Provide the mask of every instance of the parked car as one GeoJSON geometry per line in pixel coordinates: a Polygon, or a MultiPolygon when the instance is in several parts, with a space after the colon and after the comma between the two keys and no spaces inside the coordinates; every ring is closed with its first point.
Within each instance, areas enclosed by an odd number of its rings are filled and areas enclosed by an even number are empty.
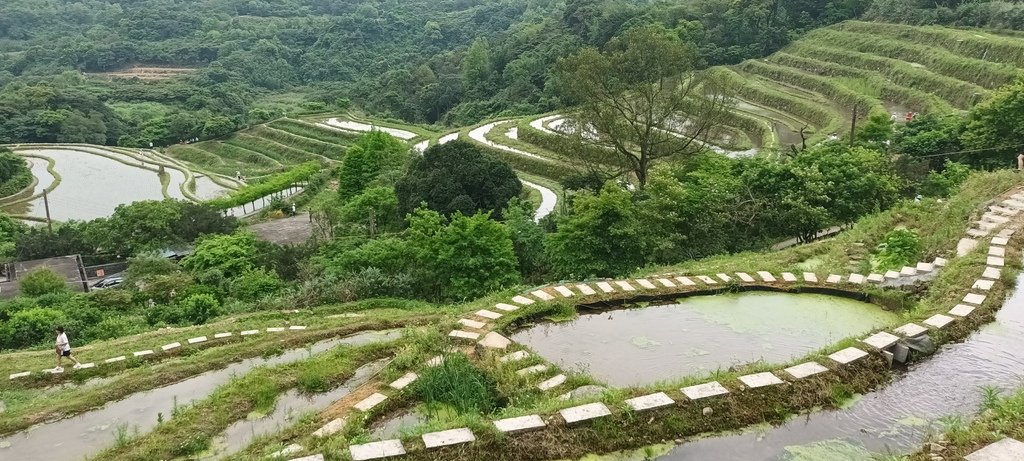
{"type": "Polygon", "coordinates": [[[91,285],[91,289],[105,289],[115,287],[120,285],[123,283],[124,279],[122,274],[115,274],[104,278],[98,281],[91,285]]]}

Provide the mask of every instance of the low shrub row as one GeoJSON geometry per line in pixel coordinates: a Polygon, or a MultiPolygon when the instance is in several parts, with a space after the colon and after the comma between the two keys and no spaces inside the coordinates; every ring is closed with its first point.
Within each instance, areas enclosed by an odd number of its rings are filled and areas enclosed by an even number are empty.
{"type": "Polygon", "coordinates": [[[298,183],[308,180],[323,168],[318,162],[309,162],[294,167],[285,172],[274,175],[257,184],[251,184],[233,192],[228,196],[212,200],[206,203],[217,209],[225,209],[245,204],[269,195],[286,189],[298,183]]]}

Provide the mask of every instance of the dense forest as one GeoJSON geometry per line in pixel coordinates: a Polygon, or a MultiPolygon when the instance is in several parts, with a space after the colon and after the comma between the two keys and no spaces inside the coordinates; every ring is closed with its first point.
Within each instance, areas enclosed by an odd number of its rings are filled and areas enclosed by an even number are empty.
{"type": "Polygon", "coordinates": [[[318,0],[200,0],[79,1],[27,0],[0,3],[0,142],[89,142],[137,146],[170,144],[184,139],[217,137],[244,125],[263,122],[300,104],[307,110],[345,109],[353,103],[367,111],[418,123],[463,125],[500,113],[526,114],[550,110],[559,103],[548,83],[551,67],[560,58],[586,46],[601,47],[617,34],[638,24],[661,23],[698,47],[704,65],[730,63],[770,54],[807,30],[858,16],[870,7],[870,0],[704,0],[684,3],[641,0],[450,0],[364,0],[341,2],[318,0]],[[92,74],[128,69],[133,66],[170,67],[182,69],[182,76],[165,80],[146,80],[92,74]]]}

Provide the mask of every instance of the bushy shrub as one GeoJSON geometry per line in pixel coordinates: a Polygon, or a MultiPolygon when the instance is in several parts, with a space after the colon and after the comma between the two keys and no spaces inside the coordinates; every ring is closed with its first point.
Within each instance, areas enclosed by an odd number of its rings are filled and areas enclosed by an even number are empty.
{"type": "Polygon", "coordinates": [[[375,267],[369,267],[345,277],[344,286],[352,293],[356,299],[362,299],[380,297],[399,297],[406,296],[413,290],[413,280],[407,273],[388,274],[375,267]]]}
{"type": "Polygon", "coordinates": [[[247,271],[230,283],[230,292],[232,297],[245,301],[256,301],[277,293],[284,285],[280,278],[274,272],[261,268],[247,271]]]}
{"type": "Polygon", "coordinates": [[[132,298],[132,293],[127,290],[121,289],[105,289],[92,291],[85,295],[91,303],[101,306],[107,309],[125,312],[131,310],[138,305],[132,298]]]}
{"type": "Polygon", "coordinates": [[[461,413],[488,413],[499,405],[499,398],[494,381],[487,375],[475,367],[465,355],[453,354],[446,357],[441,365],[427,369],[415,383],[414,390],[421,400],[429,405],[439,404],[449,406],[461,413]]]}
{"type": "Polygon", "coordinates": [[[112,316],[101,320],[97,323],[86,326],[82,336],[92,341],[123,337],[138,332],[141,328],[137,318],[118,316],[112,316]]]}
{"type": "Polygon", "coordinates": [[[67,290],[65,278],[49,268],[44,267],[33,270],[21,279],[20,286],[22,293],[27,296],[34,297],[44,295],[50,293],[57,293],[67,290]]]}
{"type": "MultiPolygon", "coordinates": [[[[0,348],[11,349],[22,348],[51,341],[55,337],[54,328],[67,322],[67,316],[59,310],[48,308],[32,308],[15,313],[0,329],[0,348]]],[[[69,337],[73,336],[74,330],[68,332],[69,337]]]]}
{"type": "Polygon", "coordinates": [[[877,248],[878,252],[875,259],[878,269],[882,270],[897,269],[917,261],[920,258],[923,248],[920,237],[915,233],[907,229],[896,229],[887,233],[882,243],[877,248]]]}
{"type": "Polygon", "coordinates": [[[194,294],[184,299],[181,303],[181,307],[184,320],[196,325],[203,324],[220,313],[220,304],[216,298],[208,294],[194,294]]]}

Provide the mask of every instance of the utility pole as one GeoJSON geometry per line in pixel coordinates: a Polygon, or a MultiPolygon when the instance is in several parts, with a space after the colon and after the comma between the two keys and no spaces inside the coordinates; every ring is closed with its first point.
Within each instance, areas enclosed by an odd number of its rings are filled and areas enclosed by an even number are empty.
{"type": "Polygon", "coordinates": [[[858,114],[858,109],[859,103],[855,103],[853,107],[851,123],[850,138],[850,146],[854,145],[855,141],[855,132],[858,114]]]}
{"type": "Polygon", "coordinates": [[[52,225],[52,221],[50,215],[50,211],[48,201],[48,194],[45,188],[43,191],[44,205],[45,212],[46,216],[46,220],[48,225],[48,229],[51,234],[53,233],[52,225]]]}

